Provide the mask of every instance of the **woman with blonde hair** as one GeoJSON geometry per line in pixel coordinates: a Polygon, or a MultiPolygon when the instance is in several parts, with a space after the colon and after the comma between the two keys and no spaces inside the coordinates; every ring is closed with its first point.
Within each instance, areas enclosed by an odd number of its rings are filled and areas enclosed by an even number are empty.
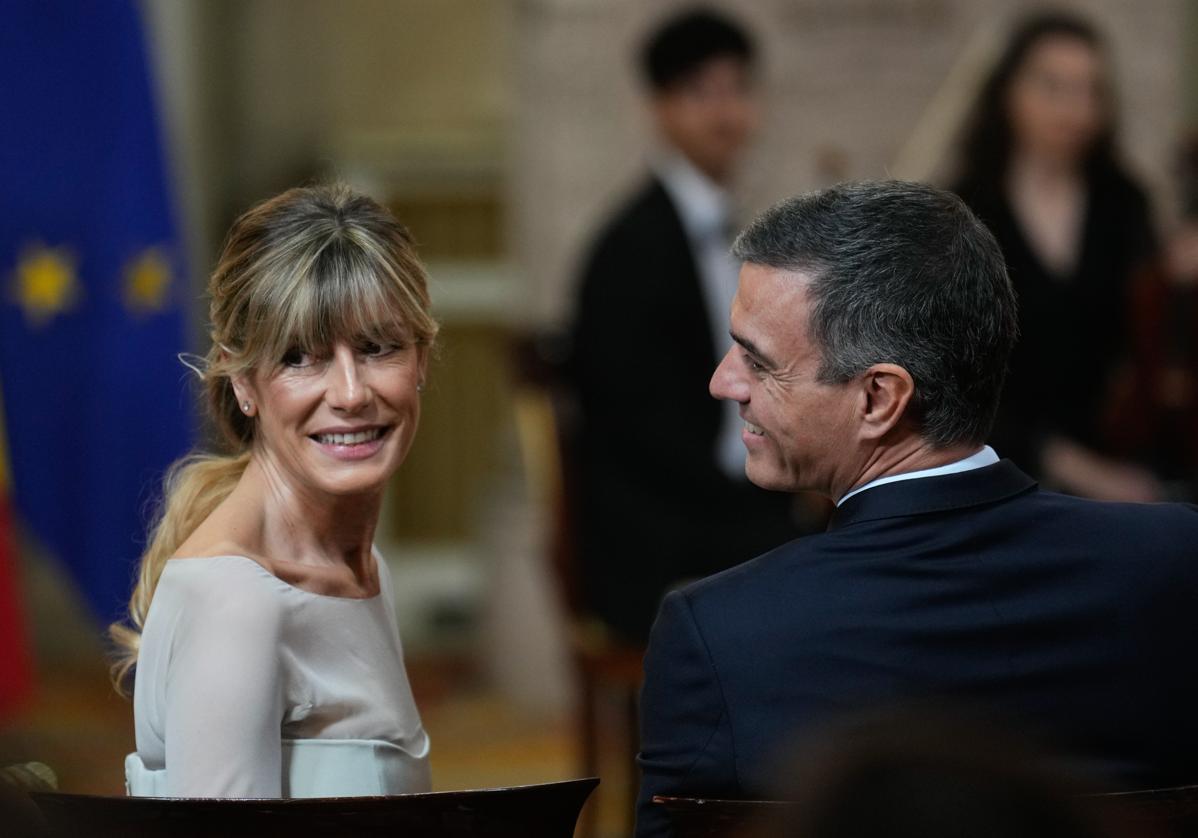
{"type": "Polygon", "coordinates": [[[167,481],[163,511],[152,533],[129,608],[130,623],[111,628],[121,654],[113,673],[120,686],[132,675],[137,751],[126,759],[127,786],[133,796],[290,797],[392,794],[428,790],[428,743],[407,681],[385,563],[371,545],[385,485],[404,460],[415,435],[428,356],[437,329],[429,310],[426,276],[404,227],[375,201],[336,185],[290,190],[249,210],[234,223],[209,284],[212,347],[200,369],[210,410],[228,446],[225,455],[195,454],[176,465],[167,481]]]}

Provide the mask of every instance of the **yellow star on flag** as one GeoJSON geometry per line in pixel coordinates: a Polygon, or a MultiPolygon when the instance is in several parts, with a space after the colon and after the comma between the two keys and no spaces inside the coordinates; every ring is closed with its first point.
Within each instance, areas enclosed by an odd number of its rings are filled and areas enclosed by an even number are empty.
{"type": "Polygon", "coordinates": [[[39,244],[28,247],[22,254],[16,269],[13,293],[17,304],[21,306],[31,327],[41,327],[46,325],[56,316],[65,312],[74,306],[82,295],[82,291],[75,268],[75,260],[66,248],[50,248],[39,244]]]}
{"type": "Polygon", "coordinates": [[[135,314],[152,314],[163,310],[169,304],[169,292],[172,278],[170,264],[162,248],[152,247],[143,251],[126,265],[124,272],[123,297],[126,307],[135,314]]]}

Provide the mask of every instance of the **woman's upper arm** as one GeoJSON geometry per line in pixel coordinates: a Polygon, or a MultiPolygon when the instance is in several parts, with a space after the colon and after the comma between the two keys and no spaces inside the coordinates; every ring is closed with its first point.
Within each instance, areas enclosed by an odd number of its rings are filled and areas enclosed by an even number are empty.
{"type": "Polygon", "coordinates": [[[281,728],[283,712],[283,681],[280,668],[281,610],[269,591],[255,590],[252,585],[232,590],[227,585],[192,592],[177,626],[167,670],[165,692],[165,760],[169,795],[185,797],[279,797],[281,793],[281,728]]]}

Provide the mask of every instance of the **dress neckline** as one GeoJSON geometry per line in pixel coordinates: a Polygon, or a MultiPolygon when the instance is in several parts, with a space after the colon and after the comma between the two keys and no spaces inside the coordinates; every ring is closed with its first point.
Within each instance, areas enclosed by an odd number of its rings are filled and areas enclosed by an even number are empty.
{"type": "Polygon", "coordinates": [[[1083,272],[1087,270],[1087,265],[1083,264],[1087,254],[1095,220],[1094,213],[1094,186],[1088,182],[1084,186],[1083,205],[1077,233],[1077,251],[1074,264],[1069,270],[1062,272],[1048,264],[1026,230],[1010,194],[1004,190],[1001,195],[1002,211],[1006,213],[1016,245],[1024,251],[1038,272],[1054,287],[1078,287],[1081,283],[1083,272]]]}
{"type": "Polygon", "coordinates": [[[381,568],[382,561],[376,551],[372,550],[372,556],[375,560],[377,573],[379,580],[379,590],[374,594],[368,597],[352,597],[318,593],[297,586],[279,577],[253,558],[239,554],[223,554],[208,556],[197,556],[173,557],[167,560],[167,566],[173,563],[181,563],[200,562],[213,559],[237,559],[248,563],[266,576],[284,586],[288,589],[299,594],[325,600],[368,603],[380,600],[383,593],[383,584],[381,568]]]}

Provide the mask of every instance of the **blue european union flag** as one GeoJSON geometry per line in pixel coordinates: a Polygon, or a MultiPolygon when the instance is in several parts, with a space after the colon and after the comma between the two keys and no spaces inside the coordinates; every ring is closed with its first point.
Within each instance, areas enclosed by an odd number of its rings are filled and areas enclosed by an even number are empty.
{"type": "Polygon", "coordinates": [[[118,617],[127,598],[145,534],[145,507],[168,464],[188,449],[194,433],[189,392],[176,354],[185,348],[188,293],[141,23],[135,0],[21,0],[5,3],[0,29],[0,379],[11,462],[12,489],[19,519],[68,569],[99,619],[118,617]]]}

